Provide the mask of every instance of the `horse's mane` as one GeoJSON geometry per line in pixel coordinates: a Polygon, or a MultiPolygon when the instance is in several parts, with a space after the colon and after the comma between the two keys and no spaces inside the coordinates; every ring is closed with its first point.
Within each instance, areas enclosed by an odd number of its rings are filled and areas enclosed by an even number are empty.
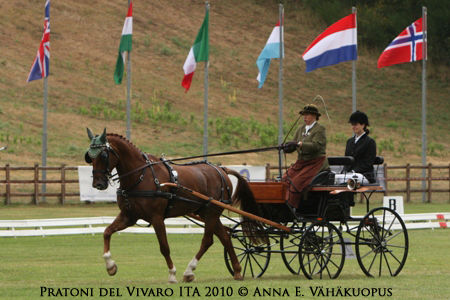
{"type": "Polygon", "coordinates": [[[138,150],[139,151],[143,153],[144,152],[140,149],[125,137],[119,134],[111,133],[107,133],[106,136],[109,137],[114,137],[122,140],[128,143],[138,150]]]}

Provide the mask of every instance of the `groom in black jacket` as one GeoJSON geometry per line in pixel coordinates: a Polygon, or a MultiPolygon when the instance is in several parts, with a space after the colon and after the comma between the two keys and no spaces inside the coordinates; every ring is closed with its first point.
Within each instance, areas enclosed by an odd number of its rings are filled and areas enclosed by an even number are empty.
{"type": "Polygon", "coordinates": [[[354,164],[349,166],[344,166],[344,171],[350,172],[353,171],[364,175],[371,184],[375,182],[374,168],[373,166],[376,155],[376,142],[369,135],[370,131],[367,127],[369,126],[369,121],[367,116],[364,112],[356,111],[350,116],[349,123],[351,123],[354,136],[347,141],[345,156],[350,156],[354,157],[354,164]]]}

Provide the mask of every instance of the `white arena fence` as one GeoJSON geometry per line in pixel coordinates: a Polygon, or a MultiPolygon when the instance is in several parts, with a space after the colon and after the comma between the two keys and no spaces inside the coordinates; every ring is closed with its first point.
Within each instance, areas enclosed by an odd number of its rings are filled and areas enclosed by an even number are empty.
{"type": "MultiPolygon", "coordinates": [[[[67,235],[82,234],[102,234],[107,225],[111,224],[115,218],[113,217],[88,217],[84,218],[70,218],[48,219],[20,220],[0,220],[0,237],[21,237],[67,235]]],[[[401,215],[407,229],[429,229],[448,228],[450,225],[450,213],[427,213],[423,214],[407,214],[401,215]]],[[[167,234],[203,234],[204,229],[200,226],[184,218],[171,218],[165,220],[167,234]]],[[[153,228],[149,227],[147,222],[139,220],[136,226],[130,227],[118,233],[152,234],[155,233],[153,228]]],[[[221,218],[222,223],[227,226],[232,226],[239,222],[239,218],[233,219],[221,218]]],[[[399,224],[394,223],[392,229],[399,228],[399,224]]],[[[362,218],[362,216],[355,216],[355,218],[362,218]]],[[[358,225],[355,222],[351,225],[358,225]]],[[[391,217],[387,217],[388,222],[391,217]]],[[[201,224],[201,222],[195,221],[201,224]]]]}

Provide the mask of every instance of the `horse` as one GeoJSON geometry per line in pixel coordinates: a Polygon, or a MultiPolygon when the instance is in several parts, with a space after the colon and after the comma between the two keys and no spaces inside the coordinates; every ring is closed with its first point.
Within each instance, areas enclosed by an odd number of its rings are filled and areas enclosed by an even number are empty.
{"type": "MultiPolygon", "coordinates": [[[[113,176],[117,176],[120,181],[120,186],[117,192],[117,202],[120,212],[115,219],[104,231],[104,245],[103,256],[108,274],[113,277],[117,271],[117,264],[111,259],[110,242],[112,234],[134,225],[140,219],[144,220],[153,225],[160,247],[160,251],[166,261],[169,272],[168,283],[176,283],[176,268],[171,258],[169,245],[167,239],[164,219],[187,215],[199,216],[204,222],[204,234],[199,251],[189,263],[183,275],[183,282],[190,282],[194,280],[194,272],[200,259],[213,243],[213,234],[217,236],[229,255],[233,268],[235,280],[242,280],[241,267],[232,245],[230,234],[220,220],[220,216],[224,209],[194,196],[188,189],[215,199],[219,199],[234,206],[241,205],[242,210],[257,215],[258,207],[252,192],[247,182],[238,172],[224,167],[220,168],[209,163],[203,162],[195,162],[190,164],[178,165],[145,153],[121,135],[106,132],[106,127],[102,135],[94,135],[87,127],[87,132],[91,142],[89,150],[85,153],[85,161],[93,166],[93,174],[92,187],[105,191],[113,176]],[[238,180],[236,191],[232,195],[232,185],[228,175],[234,175],[238,180]],[[164,182],[175,182],[183,189],[164,186],[164,182]],[[115,168],[118,173],[112,176],[111,172],[115,168]]],[[[250,234],[261,228],[261,224],[255,220],[244,218],[246,222],[242,223],[243,231],[247,233],[250,240],[255,244],[262,243],[261,235],[250,234]]]]}

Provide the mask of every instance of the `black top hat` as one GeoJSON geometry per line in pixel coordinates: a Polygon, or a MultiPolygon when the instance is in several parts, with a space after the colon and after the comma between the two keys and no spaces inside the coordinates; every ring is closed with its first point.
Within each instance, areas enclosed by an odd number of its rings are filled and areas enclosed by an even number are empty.
{"type": "Polygon", "coordinates": [[[318,109],[316,105],[312,104],[308,104],[304,106],[303,110],[300,111],[299,114],[302,115],[306,113],[313,114],[318,115],[316,116],[321,116],[318,109]]]}
{"type": "Polygon", "coordinates": [[[356,123],[365,124],[366,126],[370,126],[369,122],[368,117],[364,112],[359,111],[355,111],[350,117],[348,124],[349,123],[356,123]]]}

